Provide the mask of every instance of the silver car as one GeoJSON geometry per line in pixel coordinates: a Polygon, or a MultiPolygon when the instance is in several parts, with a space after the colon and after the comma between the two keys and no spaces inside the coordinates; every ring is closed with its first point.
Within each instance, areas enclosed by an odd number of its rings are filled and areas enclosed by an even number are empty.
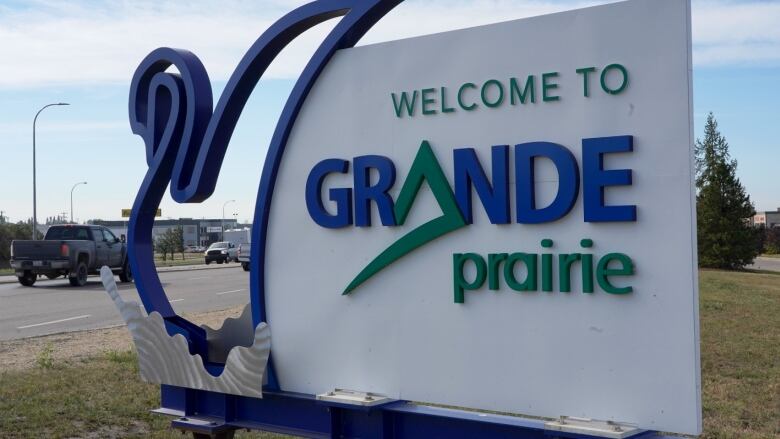
{"type": "Polygon", "coordinates": [[[249,271],[250,269],[249,262],[250,264],[251,248],[251,243],[245,243],[239,245],[237,254],[238,260],[241,264],[244,271],[249,271]]]}

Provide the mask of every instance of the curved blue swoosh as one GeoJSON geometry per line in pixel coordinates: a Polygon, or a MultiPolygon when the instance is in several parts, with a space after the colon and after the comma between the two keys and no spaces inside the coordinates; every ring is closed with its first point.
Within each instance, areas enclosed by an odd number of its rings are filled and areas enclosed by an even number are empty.
{"type": "MultiPolygon", "coordinates": [[[[131,129],[145,140],[149,168],[134,203],[128,228],[129,258],[140,295],[147,312],[159,311],[174,328],[168,331],[181,331],[193,341],[193,349],[203,354],[204,347],[197,344],[197,327],[176,315],[169,303],[153,265],[151,232],[156,210],[162,198],[167,183],[171,182],[171,196],[178,202],[196,203],[205,200],[213,193],[227,146],[239,117],[252,91],[270,64],[285,46],[306,30],[330,18],[344,16],[319,47],[299,78],[285,106],[269,147],[258,192],[253,228],[251,287],[251,300],[254,326],[266,320],[264,279],[265,251],[268,215],[279,166],[289,135],[306,97],[325,66],[337,50],[353,46],[369,29],[403,0],[319,0],[300,7],[283,17],[262,34],[247,52],[230,78],[212,114],[210,82],[203,66],[194,54],[183,50],[164,48],[153,51],[136,70],[131,87],[129,107],[131,129]],[[175,66],[180,73],[168,73],[169,66],[175,66]]],[[[269,367],[269,387],[278,388],[273,368],[269,367]]]]}

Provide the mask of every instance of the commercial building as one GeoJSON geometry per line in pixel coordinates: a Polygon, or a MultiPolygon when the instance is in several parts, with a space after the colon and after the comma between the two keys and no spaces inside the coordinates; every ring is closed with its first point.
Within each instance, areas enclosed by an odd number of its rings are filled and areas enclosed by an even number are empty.
{"type": "MultiPolygon", "coordinates": [[[[194,247],[197,246],[207,246],[222,239],[222,228],[224,223],[225,230],[236,228],[238,224],[236,219],[215,219],[203,219],[182,218],[178,219],[159,219],[155,221],[152,234],[154,238],[165,233],[169,230],[181,227],[183,232],[184,246],[194,247]]],[[[91,222],[92,224],[101,225],[109,228],[116,236],[127,235],[127,221],[112,221],[96,220],[91,222]]]]}
{"type": "Polygon", "coordinates": [[[752,217],[752,224],[755,226],[760,226],[762,225],[769,228],[776,227],[780,227],[780,208],[778,208],[777,211],[771,211],[759,212],[752,217]]]}

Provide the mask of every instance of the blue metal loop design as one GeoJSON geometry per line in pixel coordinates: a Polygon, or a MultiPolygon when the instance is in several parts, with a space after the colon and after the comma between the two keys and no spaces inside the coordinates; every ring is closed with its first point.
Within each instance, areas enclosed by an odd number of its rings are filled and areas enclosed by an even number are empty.
{"type": "MultiPolygon", "coordinates": [[[[303,102],[325,66],[337,50],[354,46],[371,27],[403,0],[318,0],[300,7],[284,16],[263,33],[247,52],[230,78],[212,114],[211,84],[205,68],[195,54],[182,49],[160,48],[150,53],[137,68],[132,81],[129,99],[129,115],[132,131],[144,139],[149,167],[135,200],[128,226],[129,259],[139,294],[147,312],[159,312],[165,319],[169,333],[181,333],[190,340],[192,353],[198,353],[207,358],[205,336],[199,328],[176,314],[169,302],[156,271],[153,260],[152,231],[155,214],[169,182],[172,199],[180,203],[200,203],[213,193],[228,144],[239,117],[251,93],[270,64],[287,45],[306,30],[331,18],[344,16],[315,52],[290,94],[274,133],[263,168],[254,216],[250,286],[250,297],[254,326],[266,321],[265,300],[265,245],[272,194],[285,146],[303,102]],[[178,72],[169,71],[173,66],[178,72]]],[[[278,388],[272,366],[269,359],[269,387],[278,388]]]]}

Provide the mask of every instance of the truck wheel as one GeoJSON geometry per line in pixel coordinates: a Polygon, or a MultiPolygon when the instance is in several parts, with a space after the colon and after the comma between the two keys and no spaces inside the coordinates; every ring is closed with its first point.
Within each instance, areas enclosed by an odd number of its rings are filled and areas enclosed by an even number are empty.
{"type": "Polygon", "coordinates": [[[119,277],[120,281],[125,283],[132,282],[133,282],[133,277],[129,263],[126,261],[123,267],[123,270],[119,273],[119,277]]]}
{"type": "Polygon", "coordinates": [[[205,260],[205,264],[208,265],[211,263],[211,260],[205,260]]]}
{"type": "Polygon", "coordinates": [[[250,268],[248,263],[243,262],[241,263],[243,271],[247,272],[250,271],[250,268]]]}
{"type": "Polygon", "coordinates": [[[24,286],[29,287],[33,286],[37,279],[37,275],[29,271],[25,271],[22,276],[18,278],[19,283],[24,286]]]}
{"type": "Polygon", "coordinates": [[[78,262],[75,273],[77,275],[74,277],[69,277],[69,281],[71,286],[78,286],[80,287],[86,285],[88,276],[88,270],[86,262],[82,260],[78,262]]]}

